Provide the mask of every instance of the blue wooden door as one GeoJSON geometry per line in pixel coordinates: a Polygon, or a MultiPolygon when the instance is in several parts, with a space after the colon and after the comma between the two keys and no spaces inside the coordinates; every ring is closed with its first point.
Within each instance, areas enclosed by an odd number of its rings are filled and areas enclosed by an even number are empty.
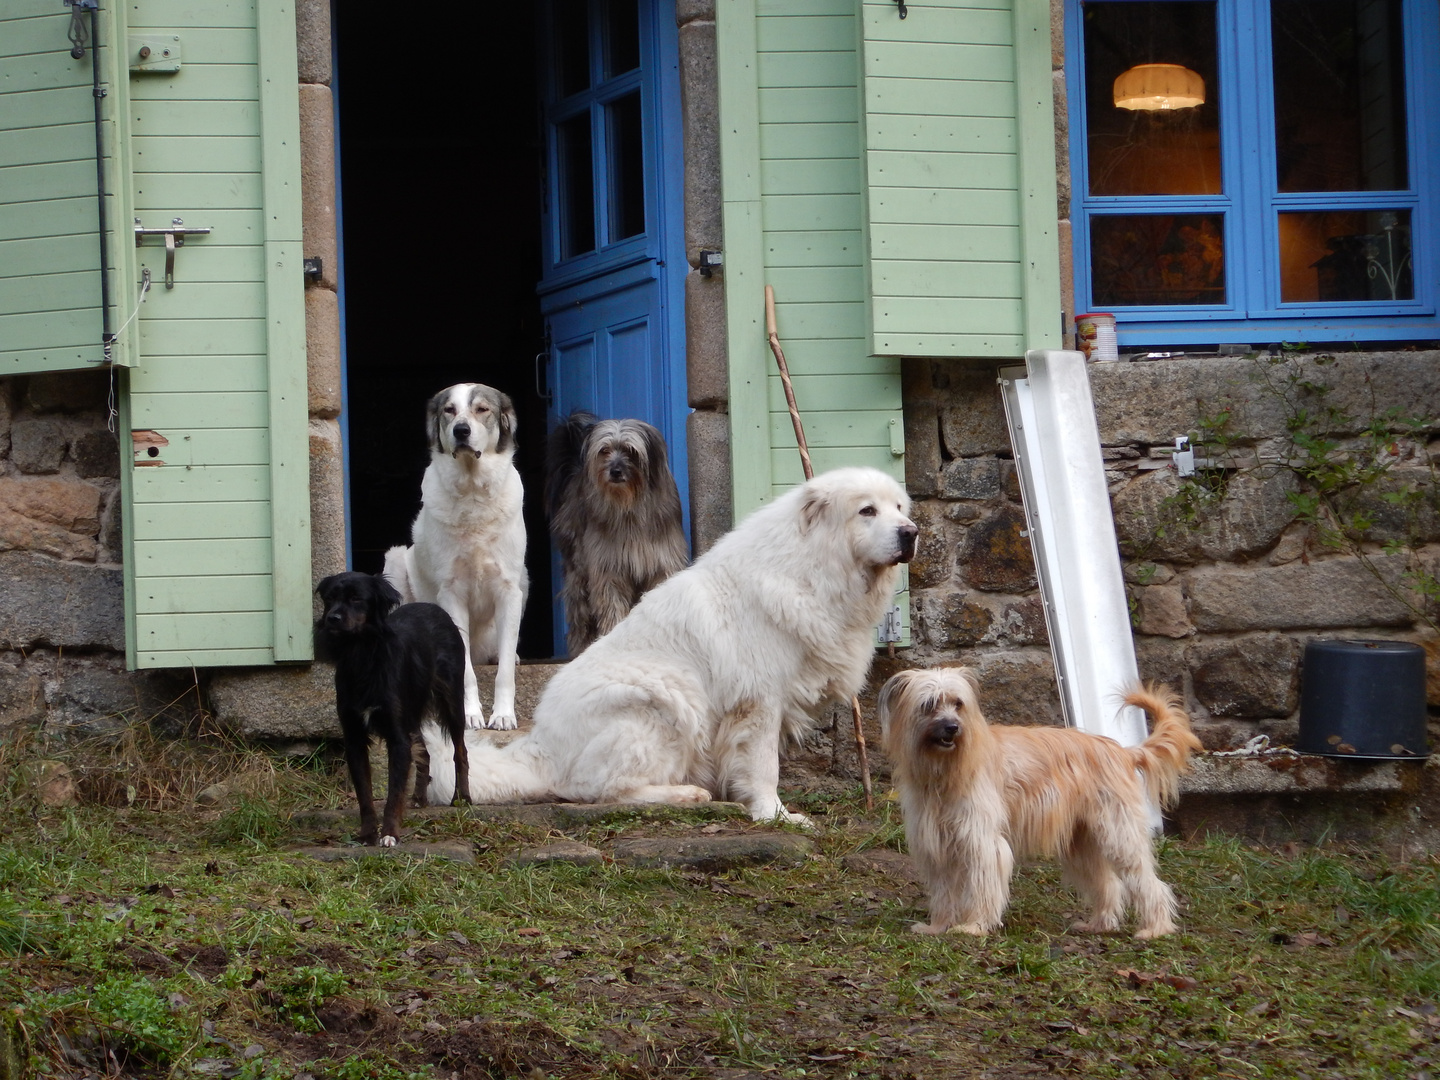
{"type": "MultiPolygon", "coordinates": [[[[686,268],[681,210],[681,154],[678,109],[678,60],[673,0],[546,0],[541,11],[541,95],[546,162],[543,271],[538,289],[549,340],[547,380],[551,429],[574,408],[585,408],[602,417],[635,417],[652,423],[664,434],[688,519],[685,419],[683,284],[686,268]]],[[[556,600],[556,655],[563,654],[564,618],[556,600]]]]}

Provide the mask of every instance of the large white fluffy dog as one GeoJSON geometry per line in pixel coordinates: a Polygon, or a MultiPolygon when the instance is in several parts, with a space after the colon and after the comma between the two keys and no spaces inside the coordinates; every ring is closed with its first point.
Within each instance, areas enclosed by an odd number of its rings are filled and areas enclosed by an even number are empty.
{"type": "Polygon", "coordinates": [[[516,414],[509,396],[482,384],[459,384],[438,392],[427,404],[427,422],[431,459],[422,481],[422,505],[412,528],[412,545],[388,550],[383,573],[406,602],[435,602],[451,616],[465,640],[469,659],[465,672],[465,718],[468,729],[485,725],[474,664],[497,663],[493,705],[488,726],[499,729],[515,729],[515,675],[518,634],[528,589],[528,575],[524,564],[526,536],[522,515],[523,484],[514,465],[516,414]]]}
{"type": "MultiPolygon", "coordinates": [[[[861,687],[874,653],[874,627],[892,597],[898,567],[914,554],[917,530],[908,517],[909,500],[900,485],[878,470],[853,468],[825,473],[755,512],[693,565],[656,587],[613,629],[553,677],[536,708],[533,730],[503,748],[473,734],[470,742],[470,789],[475,803],[543,800],[699,803],[717,797],[743,802],[755,820],[779,819],[804,824],[807,818],[787,811],[777,793],[781,737],[801,735],[824,702],[851,698],[861,687]]],[[[454,793],[454,757],[436,726],[425,725],[432,772],[429,802],[447,805],[454,793]]]]}

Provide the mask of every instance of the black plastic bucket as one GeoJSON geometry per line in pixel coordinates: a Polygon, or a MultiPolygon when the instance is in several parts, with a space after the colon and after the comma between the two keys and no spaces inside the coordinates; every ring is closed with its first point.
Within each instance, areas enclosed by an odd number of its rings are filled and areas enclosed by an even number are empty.
{"type": "Polygon", "coordinates": [[[1298,748],[1301,752],[1351,758],[1412,759],[1428,755],[1427,734],[1425,652],[1419,645],[1385,640],[1310,640],[1304,652],[1298,748]]]}

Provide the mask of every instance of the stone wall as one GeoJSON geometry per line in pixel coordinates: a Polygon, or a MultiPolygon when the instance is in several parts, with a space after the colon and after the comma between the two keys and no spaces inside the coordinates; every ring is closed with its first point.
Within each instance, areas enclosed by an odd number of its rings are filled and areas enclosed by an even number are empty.
{"type": "MultiPolygon", "coordinates": [[[[0,378],[0,732],[16,724],[34,725],[53,735],[101,733],[136,719],[164,714],[179,723],[195,715],[203,701],[192,673],[125,672],[118,438],[110,428],[108,373],[98,371],[0,378]]],[[[329,0],[300,0],[297,6],[297,52],[299,64],[304,255],[321,260],[321,275],[306,282],[306,310],[313,577],[345,569],[343,470],[339,421],[342,403],[330,28],[329,0]]],[[[328,701],[328,672],[266,669],[198,673],[209,705],[212,689],[229,722],[244,730],[243,718],[272,700],[294,700],[298,690],[328,701]]]]}
{"type": "MultiPolygon", "coordinates": [[[[1303,644],[1313,637],[1397,638],[1425,643],[1432,653],[1431,704],[1440,706],[1440,681],[1434,674],[1436,606],[1406,587],[1412,573],[1440,573],[1440,522],[1433,464],[1440,456],[1440,352],[1404,352],[1225,357],[1093,365],[1089,369],[1129,595],[1141,674],[1182,688],[1207,746],[1227,749],[1260,732],[1287,743],[1296,735],[1303,644]],[[1330,443],[1328,460],[1375,464],[1378,470],[1342,492],[1336,502],[1344,515],[1364,514],[1372,521],[1359,546],[1332,543],[1300,515],[1296,499],[1316,490],[1303,474],[1306,435],[1330,443]],[[1201,473],[1182,481],[1169,462],[1176,435],[1195,437],[1201,473]],[[1388,496],[1407,490],[1419,494],[1411,507],[1388,496]],[[1378,439],[1365,431],[1379,418],[1388,432],[1378,439]],[[1414,430],[1405,417],[1425,418],[1414,430]]],[[[1000,720],[1059,722],[1059,704],[994,366],[987,363],[906,361],[907,482],[924,540],[910,571],[917,663],[963,662],[979,669],[988,712],[1000,720]]]]}
{"type": "MultiPolygon", "coordinates": [[[[1313,636],[1399,637],[1424,643],[1431,654],[1430,702],[1440,706],[1440,646],[1430,625],[1402,600],[1407,571],[1435,572],[1440,560],[1434,462],[1440,414],[1440,353],[1411,350],[1400,352],[1234,356],[1092,366],[1090,370],[1142,674],[1181,687],[1209,746],[1232,746],[1261,731],[1285,742],[1296,734],[1303,643],[1313,636]],[[1311,434],[1335,442],[1337,454],[1366,452],[1362,428],[1392,408],[1428,419],[1418,439],[1397,439],[1384,477],[1349,495],[1350,511],[1363,510],[1375,519],[1358,554],[1328,545],[1298,516],[1293,496],[1303,494],[1291,424],[1304,411],[1311,434]],[[1184,483],[1168,465],[1176,435],[1210,436],[1215,457],[1196,483],[1184,483]],[[1428,507],[1413,521],[1384,497],[1408,483],[1426,492],[1428,507]],[[1418,542],[1418,553],[1386,554],[1386,544],[1418,542]],[[1324,394],[1303,390],[1304,384],[1329,387],[1324,394]]],[[[923,541],[911,572],[915,664],[962,662],[979,669],[989,713],[1006,722],[1060,722],[1061,712],[1007,431],[993,362],[907,360],[903,366],[908,480],[923,541]]],[[[1062,306],[1074,314],[1070,217],[1069,122],[1064,75],[1063,6],[1050,0],[1062,306]]]]}
{"type": "Polygon", "coordinates": [[[714,0],[677,0],[684,162],[685,249],[690,269],[686,281],[687,395],[692,412],[687,421],[687,437],[693,552],[698,557],[730,528],[732,512],[728,404],[728,370],[723,271],[703,276],[698,270],[701,250],[720,251],[723,245],[718,119],[719,113],[714,0]]]}
{"type": "Polygon", "coordinates": [[[130,720],[169,712],[179,716],[196,702],[189,681],[158,674],[138,676],[125,672],[118,439],[110,427],[110,373],[99,370],[0,378],[0,733],[22,724],[55,739],[113,731],[130,720]]]}

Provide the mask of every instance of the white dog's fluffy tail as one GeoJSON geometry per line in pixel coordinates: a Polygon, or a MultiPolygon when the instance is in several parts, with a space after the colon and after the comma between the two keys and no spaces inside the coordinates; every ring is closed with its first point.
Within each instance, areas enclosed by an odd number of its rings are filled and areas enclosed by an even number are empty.
{"type": "MultiPolygon", "coordinates": [[[[498,745],[487,735],[477,730],[470,730],[465,734],[470,766],[470,794],[473,803],[504,803],[554,801],[553,785],[539,757],[531,752],[528,736],[523,736],[504,746],[498,745]]],[[[456,795],[454,751],[448,734],[435,723],[425,722],[421,731],[430,762],[430,783],[426,796],[428,805],[449,805],[456,795]]]]}
{"type": "Polygon", "coordinates": [[[406,546],[396,546],[387,550],[384,560],[382,575],[397,591],[401,597],[402,603],[413,603],[416,599],[411,583],[410,565],[411,555],[411,548],[406,546]]]}

